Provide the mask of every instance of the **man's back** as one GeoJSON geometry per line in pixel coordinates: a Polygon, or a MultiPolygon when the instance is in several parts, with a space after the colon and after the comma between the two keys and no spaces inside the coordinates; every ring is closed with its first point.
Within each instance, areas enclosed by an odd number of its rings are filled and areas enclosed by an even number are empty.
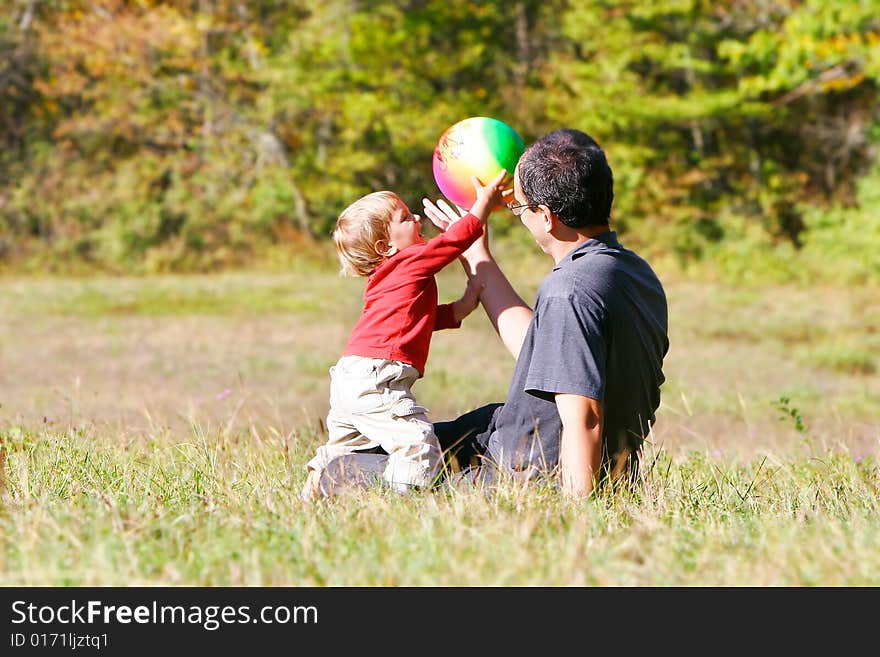
{"type": "Polygon", "coordinates": [[[561,423],[553,398],[558,392],[580,395],[603,402],[605,439],[612,454],[623,448],[638,449],[652,422],[660,399],[659,389],[664,380],[661,364],[668,348],[666,297],[658,279],[645,260],[620,245],[613,231],[587,241],[562,260],[542,282],[536,299],[534,316],[525,338],[505,404],[497,413],[491,433],[484,438],[488,457],[508,470],[550,470],[558,464],[561,423]]]}

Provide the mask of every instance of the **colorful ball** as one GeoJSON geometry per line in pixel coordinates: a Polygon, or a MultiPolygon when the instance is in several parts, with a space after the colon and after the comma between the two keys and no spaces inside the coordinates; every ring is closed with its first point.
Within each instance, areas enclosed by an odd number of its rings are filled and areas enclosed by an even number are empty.
{"type": "Polygon", "coordinates": [[[454,124],[441,135],[433,154],[433,174],[440,191],[452,202],[465,209],[469,209],[477,199],[470,176],[475,176],[484,184],[489,182],[504,168],[512,176],[519,158],[525,150],[525,143],[518,133],[502,121],[488,117],[471,117],[454,124]]]}

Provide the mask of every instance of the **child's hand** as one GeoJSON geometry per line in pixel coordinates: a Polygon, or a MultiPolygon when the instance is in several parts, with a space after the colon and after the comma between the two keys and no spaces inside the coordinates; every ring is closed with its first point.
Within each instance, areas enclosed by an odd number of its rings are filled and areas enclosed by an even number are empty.
{"type": "Polygon", "coordinates": [[[476,193],[476,200],[471,208],[470,212],[476,216],[481,222],[485,222],[489,214],[494,210],[502,206],[505,202],[505,196],[509,196],[510,191],[505,188],[509,182],[507,171],[502,169],[497,176],[484,186],[476,177],[470,178],[476,193]]]}
{"type": "Polygon", "coordinates": [[[452,303],[453,309],[453,315],[456,323],[459,323],[473,311],[479,303],[480,296],[486,284],[476,278],[469,278],[465,292],[460,299],[452,303]]]}

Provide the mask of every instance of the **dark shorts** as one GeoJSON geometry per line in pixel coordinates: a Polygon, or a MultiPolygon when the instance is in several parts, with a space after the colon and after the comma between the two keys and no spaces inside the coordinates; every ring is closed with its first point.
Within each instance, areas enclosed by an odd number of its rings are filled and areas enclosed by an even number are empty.
{"type": "Polygon", "coordinates": [[[457,472],[479,466],[481,456],[485,454],[489,438],[494,428],[495,418],[503,403],[492,403],[469,412],[451,421],[434,423],[434,430],[443,452],[447,471],[457,472]]]}
{"type": "MultiPolygon", "coordinates": [[[[466,480],[473,483],[490,483],[498,473],[489,461],[482,458],[486,452],[489,438],[493,431],[497,415],[503,403],[492,403],[469,412],[453,420],[434,423],[434,429],[444,456],[444,464],[437,482],[466,480]]],[[[383,472],[387,463],[387,453],[379,447],[368,450],[341,456],[332,460],[322,474],[320,485],[322,496],[332,496],[351,488],[361,488],[373,485],[381,485],[383,472]]],[[[641,442],[637,445],[621,436],[604,446],[602,481],[634,485],[638,477],[641,442]]]]}
{"type": "MultiPolygon", "coordinates": [[[[493,403],[474,410],[451,421],[434,423],[434,429],[445,457],[446,472],[454,473],[481,470],[481,480],[488,481],[495,468],[491,462],[482,458],[486,453],[489,439],[495,427],[496,418],[503,404],[493,403]]],[[[633,440],[624,435],[605,437],[602,461],[603,472],[602,481],[627,482],[634,485],[638,477],[641,440],[633,440]]]]}

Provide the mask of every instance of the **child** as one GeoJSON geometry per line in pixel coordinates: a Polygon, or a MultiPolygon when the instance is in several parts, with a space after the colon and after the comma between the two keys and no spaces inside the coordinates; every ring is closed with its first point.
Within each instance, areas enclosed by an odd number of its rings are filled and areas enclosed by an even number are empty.
{"type": "Polygon", "coordinates": [[[489,213],[503,202],[502,194],[507,172],[503,171],[485,187],[474,177],[473,182],[478,197],[468,213],[430,241],[421,236],[421,222],[395,194],[385,191],[372,193],[351,204],[340,215],[333,235],[343,275],[368,276],[362,315],[351,333],[341,359],[330,369],[330,409],[327,418],[328,440],[307,464],[309,475],[301,495],[306,501],[320,495],[320,473],[335,456],[380,448],[390,455],[382,478],[397,491],[429,486],[439,471],[442,454],[426,409],[417,405],[411,387],[424,373],[432,331],[457,327],[479,302],[480,289],[469,285],[463,297],[454,303],[438,305],[435,274],[456,258],[481,236],[489,213]]]}

